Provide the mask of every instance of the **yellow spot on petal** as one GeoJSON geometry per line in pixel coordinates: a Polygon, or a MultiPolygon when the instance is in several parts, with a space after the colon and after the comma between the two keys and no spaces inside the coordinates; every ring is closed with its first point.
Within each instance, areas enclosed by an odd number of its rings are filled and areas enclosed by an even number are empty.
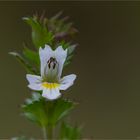
{"type": "Polygon", "coordinates": [[[56,83],[49,83],[45,82],[41,84],[43,85],[42,86],[49,89],[54,89],[60,86],[60,84],[56,83]]]}

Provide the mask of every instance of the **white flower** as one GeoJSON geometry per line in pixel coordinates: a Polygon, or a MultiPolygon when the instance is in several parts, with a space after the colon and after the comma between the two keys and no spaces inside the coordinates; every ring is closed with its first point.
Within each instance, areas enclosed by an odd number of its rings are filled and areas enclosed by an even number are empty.
{"type": "Polygon", "coordinates": [[[43,90],[42,96],[50,100],[52,100],[56,99],[61,96],[60,90],[65,90],[71,86],[73,85],[75,78],[76,80],[76,76],[75,74],[71,74],[62,78],[61,77],[62,72],[64,63],[66,59],[67,55],[67,48],[65,51],[60,45],[56,50],[52,50],[50,46],[47,45],[46,44],[44,49],[40,48],[39,51],[39,53],[41,65],[40,73],[41,71],[41,76],[27,74],[26,77],[29,83],[28,87],[33,90],[39,91],[43,90]]]}

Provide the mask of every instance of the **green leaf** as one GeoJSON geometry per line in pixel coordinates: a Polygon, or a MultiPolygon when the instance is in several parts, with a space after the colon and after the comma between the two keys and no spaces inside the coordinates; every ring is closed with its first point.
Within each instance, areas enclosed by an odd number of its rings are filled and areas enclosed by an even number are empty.
{"type": "Polygon", "coordinates": [[[66,42],[63,40],[56,46],[63,46],[63,49],[67,49],[67,56],[66,60],[64,64],[64,66],[68,66],[66,65],[70,64],[71,61],[74,55],[74,52],[78,44],[71,44],[70,42],[66,42]]]}
{"type": "Polygon", "coordinates": [[[48,126],[48,125],[52,126],[56,125],[59,121],[69,114],[71,110],[75,107],[76,103],[73,102],[69,100],[63,99],[58,99],[54,101],[47,101],[38,93],[33,93],[32,95],[37,97],[33,97],[27,100],[26,100],[25,104],[22,106],[24,113],[25,117],[26,117],[30,120],[40,125],[41,126],[48,126]]]}
{"type": "Polygon", "coordinates": [[[46,25],[44,25],[44,21],[42,24],[38,19],[38,18],[34,16],[35,17],[24,17],[23,19],[27,24],[31,26],[32,30],[32,40],[36,48],[42,47],[46,44],[51,44],[53,40],[53,34],[50,32],[48,30],[46,25]]]}
{"type": "Polygon", "coordinates": [[[10,52],[9,54],[15,57],[23,66],[28,73],[34,74],[38,74],[39,72],[38,73],[39,70],[30,63],[28,59],[23,56],[25,55],[22,55],[16,52],[10,52]]]}
{"type": "Polygon", "coordinates": [[[74,126],[74,127],[65,122],[64,121],[61,125],[60,135],[60,139],[63,140],[79,140],[81,137],[81,129],[83,128],[76,126],[74,126]]]}
{"type": "Polygon", "coordinates": [[[64,66],[68,66],[66,65],[70,64],[71,61],[73,57],[75,49],[77,45],[78,44],[73,44],[75,45],[69,45],[69,47],[67,47],[68,51],[67,52],[67,56],[66,60],[64,64],[64,66]]]}
{"type": "Polygon", "coordinates": [[[49,106],[48,112],[49,118],[49,122],[51,125],[55,125],[56,124],[62,119],[69,114],[72,109],[74,109],[74,108],[77,104],[69,100],[60,98],[61,99],[56,100],[52,102],[47,102],[47,104],[45,105],[49,106]]]}
{"type": "MultiPolygon", "coordinates": [[[[45,106],[43,100],[39,99],[41,100],[38,100],[30,99],[30,103],[29,100],[26,100],[26,102],[22,107],[22,108],[24,112],[24,116],[28,118],[27,119],[31,120],[31,121],[36,123],[41,126],[46,126],[48,124],[48,120],[47,115],[45,111],[45,106]]],[[[32,93],[35,94],[37,93],[32,93]]]]}
{"type": "Polygon", "coordinates": [[[60,12],[58,13],[54,16],[49,19],[48,19],[47,23],[49,31],[53,32],[54,36],[56,40],[65,40],[67,36],[67,38],[69,38],[76,33],[77,33],[77,31],[74,27],[73,29],[73,23],[69,22],[65,22],[70,18],[68,17],[61,18],[61,16],[63,12],[60,12]]]}
{"type": "Polygon", "coordinates": [[[39,54],[38,52],[33,51],[26,47],[24,47],[23,52],[24,57],[27,59],[30,64],[36,66],[39,70],[40,65],[39,54]]]}
{"type": "Polygon", "coordinates": [[[77,45],[78,44],[72,44],[74,45],[70,45],[68,48],[68,55],[70,55],[74,52],[77,45]]]}
{"type": "Polygon", "coordinates": [[[16,52],[10,52],[9,54],[15,57],[16,57],[17,60],[23,65],[27,72],[33,73],[32,72],[32,68],[31,67],[26,61],[23,56],[16,52]]]}

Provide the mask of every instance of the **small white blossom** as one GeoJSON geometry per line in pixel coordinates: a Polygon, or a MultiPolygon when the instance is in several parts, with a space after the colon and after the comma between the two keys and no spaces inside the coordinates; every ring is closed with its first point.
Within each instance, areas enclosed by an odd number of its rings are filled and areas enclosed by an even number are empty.
{"type": "Polygon", "coordinates": [[[60,90],[65,90],[69,88],[69,87],[73,85],[75,78],[76,80],[76,76],[75,74],[71,74],[62,78],[61,77],[62,72],[64,63],[66,59],[67,55],[67,48],[65,51],[60,45],[56,50],[52,50],[50,46],[47,45],[46,44],[44,49],[42,48],[39,49],[39,53],[41,65],[41,69],[40,70],[41,74],[40,76],[28,74],[27,73],[26,77],[29,83],[28,87],[33,90],[40,91],[42,90],[43,91],[42,96],[50,100],[53,100],[59,98],[61,95],[60,90]]]}

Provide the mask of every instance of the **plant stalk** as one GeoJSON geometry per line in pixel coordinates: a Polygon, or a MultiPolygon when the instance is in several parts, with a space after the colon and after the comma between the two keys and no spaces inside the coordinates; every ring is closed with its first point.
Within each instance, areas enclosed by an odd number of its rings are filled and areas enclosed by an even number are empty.
{"type": "Polygon", "coordinates": [[[44,127],[42,128],[43,134],[43,136],[44,140],[47,140],[47,132],[46,127],[44,127]]]}
{"type": "Polygon", "coordinates": [[[53,127],[51,125],[47,127],[47,136],[48,140],[53,140],[53,127]]]}

